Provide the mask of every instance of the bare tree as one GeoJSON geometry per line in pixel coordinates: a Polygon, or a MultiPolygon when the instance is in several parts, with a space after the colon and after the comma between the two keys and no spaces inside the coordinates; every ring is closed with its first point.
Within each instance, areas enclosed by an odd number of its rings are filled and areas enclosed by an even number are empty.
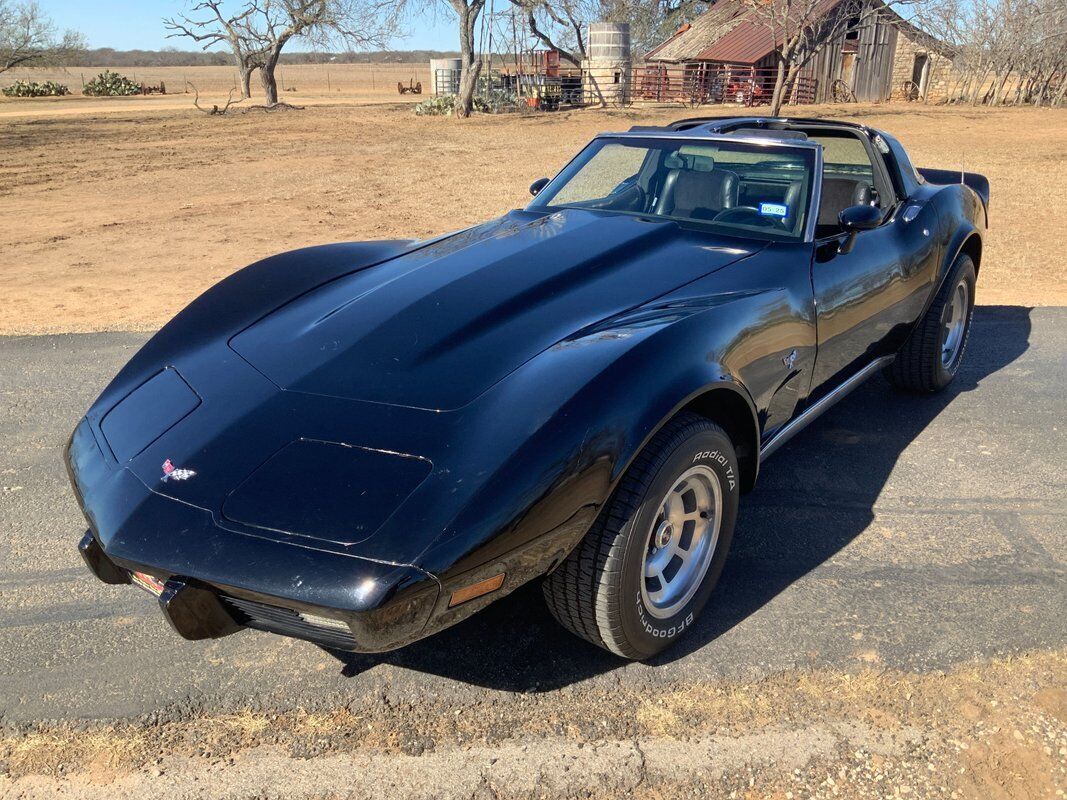
{"type": "Polygon", "coordinates": [[[469,117],[472,111],[474,94],[482,66],[481,60],[476,57],[475,46],[475,32],[478,18],[484,8],[485,0],[447,0],[458,18],[461,62],[461,72],[459,89],[455,104],[455,114],[460,117],[469,117]]]}
{"type": "Polygon", "coordinates": [[[623,22],[630,24],[632,46],[635,53],[645,52],[669,36],[678,26],[705,11],[715,0],[511,0],[512,4],[524,11],[531,34],[546,48],[558,51],[562,57],[576,66],[588,57],[584,35],[589,23],[598,21],[623,22]]]}
{"type": "Polygon", "coordinates": [[[1010,104],[1060,105],[1067,94],[1067,2],[1058,0],[931,0],[928,17],[934,32],[954,47],[958,54],[955,63],[957,79],[950,91],[950,101],[997,105],[1010,104]]]}
{"type": "Polygon", "coordinates": [[[246,24],[248,19],[254,12],[254,8],[247,6],[239,13],[231,16],[224,15],[221,9],[222,2],[218,0],[206,0],[194,7],[190,13],[196,16],[184,15],[164,20],[164,26],[169,32],[167,38],[187,37],[200,44],[205,51],[218,44],[225,43],[230,47],[236,67],[240,75],[242,98],[250,98],[251,74],[263,64],[265,55],[246,24]]]}
{"type": "Polygon", "coordinates": [[[706,11],[717,0],[599,0],[600,12],[594,20],[630,23],[632,47],[635,53],[645,53],[668,38],[683,24],[691,21],[706,11]]]}
{"type": "Polygon", "coordinates": [[[561,57],[576,66],[587,57],[584,34],[589,23],[600,18],[600,4],[594,0],[511,0],[512,4],[523,11],[531,34],[547,49],[558,51],[561,57]]]}
{"type": "Polygon", "coordinates": [[[276,71],[282,50],[293,38],[300,38],[315,47],[325,48],[338,43],[357,49],[382,47],[395,32],[403,0],[247,0],[235,14],[222,12],[223,0],[206,0],[194,8],[193,13],[200,12],[199,18],[187,16],[164,21],[172,36],[184,36],[203,43],[205,47],[224,42],[230,46],[242,75],[243,91],[248,93],[251,72],[258,68],[267,106],[278,104],[276,71]]]}
{"type": "Polygon", "coordinates": [[[831,0],[739,0],[748,10],[748,18],[767,28],[775,43],[776,75],[770,110],[771,115],[777,115],[801,71],[824,46],[847,30],[873,24],[879,14],[886,13],[889,6],[908,3],[914,0],[844,0],[836,3],[831,0]]]}
{"type": "Polygon", "coordinates": [[[37,2],[12,3],[7,0],[0,0],[0,73],[18,66],[49,65],[61,65],[86,47],[83,37],[76,32],[68,30],[59,38],[52,22],[42,11],[37,2]]]}

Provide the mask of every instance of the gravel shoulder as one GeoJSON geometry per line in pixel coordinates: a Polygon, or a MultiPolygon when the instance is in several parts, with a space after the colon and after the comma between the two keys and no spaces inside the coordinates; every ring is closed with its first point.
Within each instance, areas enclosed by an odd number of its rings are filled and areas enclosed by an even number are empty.
{"type": "Polygon", "coordinates": [[[460,706],[434,695],[415,701],[386,692],[370,703],[354,703],[327,713],[242,714],[167,722],[27,729],[0,739],[0,758],[5,759],[0,792],[11,798],[139,798],[162,791],[170,798],[423,798],[429,799],[581,797],[585,798],[790,797],[1052,798],[1067,786],[1067,652],[1062,650],[922,675],[870,668],[851,673],[828,670],[787,671],[752,683],[694,683],[653,694],[625,689],[579,691],[563,697],[511,693],[460,706]]]}

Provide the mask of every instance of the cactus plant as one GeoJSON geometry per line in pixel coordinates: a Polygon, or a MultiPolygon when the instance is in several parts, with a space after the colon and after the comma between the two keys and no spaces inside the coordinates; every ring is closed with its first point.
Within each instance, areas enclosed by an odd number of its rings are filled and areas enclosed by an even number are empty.
{"type": "Polygon", "coordinates": [[[90,96],[127,96],[141,93],[141,85],[120,74],[106,70],[86,83],[82,94],[90,96]]]}
{"type": "Polygon", "coordinates": [[[17,80],[15,83],[0,90],[7,97],[37,97],[70,95],[70,91],[67,86],[54,81],[32,82],[17,80]]]}

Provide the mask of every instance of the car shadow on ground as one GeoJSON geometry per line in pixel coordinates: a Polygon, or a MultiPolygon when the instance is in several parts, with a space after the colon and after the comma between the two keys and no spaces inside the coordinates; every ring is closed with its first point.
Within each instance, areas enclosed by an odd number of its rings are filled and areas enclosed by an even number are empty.
{"type": "MultiPolygon", "coordinates": [[[[1030,308],[1011,306],[977,307],[964,363],[954,383],[943,393],[924,397],[897,392],[880,375],[835,406],[768,461],[755,490],[743,498],[732,552],[712,600],[690,634],[651,664],[669,663],[699,650],[749,617],[796,581],[826,562],[865,530],[873,518],[874,505],[902,451],[960,394],[978,389],[982,380],[1016,360],[1030,345],[1030,308]]],[[[387,663],[495,689],[514,691],[549,691],[622,666],[625,662],[564,632],[549,615],[536,582],[523,587],[459,625],[397,651],[380,655],[334,653],[345,675],[354,676],[378,664],[387,663]]]]}

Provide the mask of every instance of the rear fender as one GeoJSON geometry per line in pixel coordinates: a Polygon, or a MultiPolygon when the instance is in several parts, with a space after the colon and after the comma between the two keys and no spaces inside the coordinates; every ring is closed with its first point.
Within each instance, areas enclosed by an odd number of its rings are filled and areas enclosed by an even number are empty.
{"type": "Polygon", "coordinates": [[[990,197],[990,185],[988,179],[981,174],[959,171],[928,168],[918,168],[918,172],[926,182],[937,185],[965,185],[977,195],[981,202],[983,214],[982,225],[988,228],[988,209],[990,197]]]}
{"type": "Polygon", "coordinates": [[[979,267],[982,244],[981,232],[972,224],[965,222],[954,231],[943,253],[943,257],[939,266],[939,272],[933,297],[937,295],[961,254],[966,253],[971,256],[975,263],[976,275],[979,267]]]}

